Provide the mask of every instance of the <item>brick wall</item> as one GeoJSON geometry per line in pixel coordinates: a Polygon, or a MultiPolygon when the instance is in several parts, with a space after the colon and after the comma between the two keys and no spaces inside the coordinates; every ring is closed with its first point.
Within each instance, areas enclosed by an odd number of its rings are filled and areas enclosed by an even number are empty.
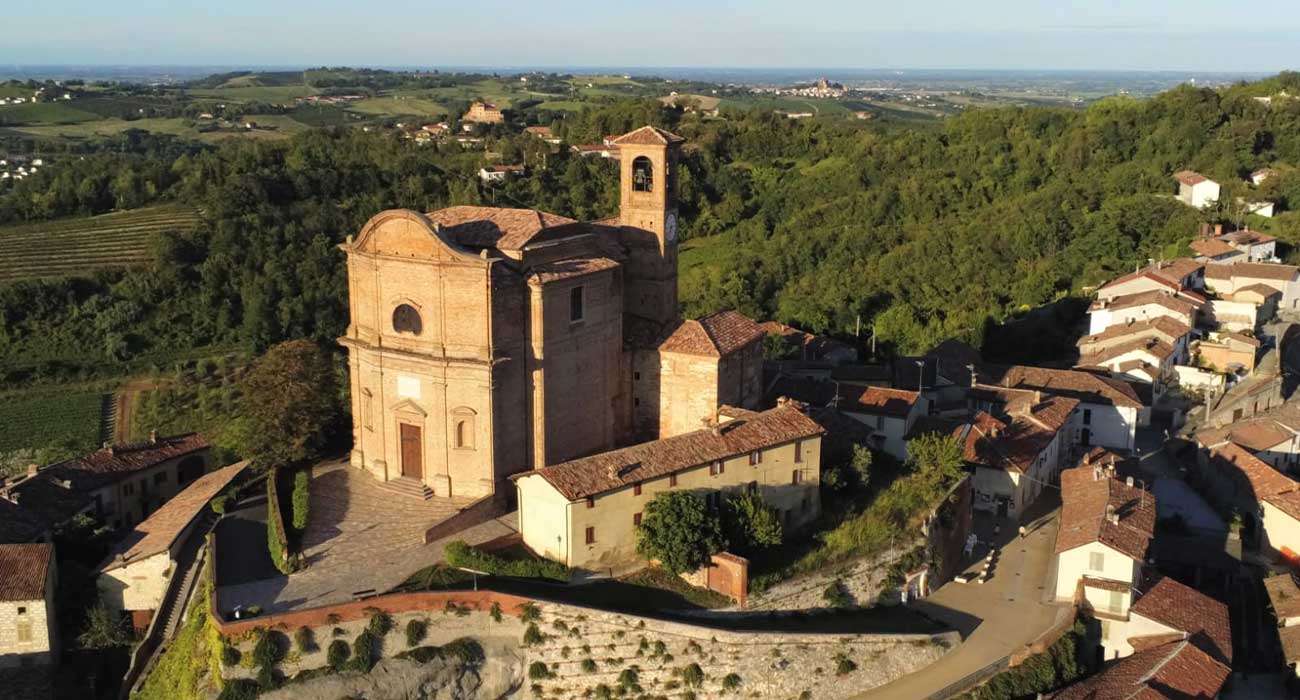
{"type": "Polygon", "coordinates": [[[341,623],[368,618],[372,609],[380,609],[393,615],[413,611],[443,610],[449,602],[477,611],[488,611],[494,602],[499,604],[503,613],[518,616],[522,605],[533,601],[528,598],[490,591],[439,591],[433,592],[398,593],[339,604],[275,615],[270,615],[244,620],[224,621],[215,607],[215,595],[210,613],[219,632],[227,636],[236,636],[257,628],[274,628],[323,627],[335,615],[341,623]]]}

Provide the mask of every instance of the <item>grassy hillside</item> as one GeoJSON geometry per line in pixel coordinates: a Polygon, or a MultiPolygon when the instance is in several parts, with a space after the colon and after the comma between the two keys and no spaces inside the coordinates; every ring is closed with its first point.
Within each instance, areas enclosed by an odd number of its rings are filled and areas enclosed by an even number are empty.
{"type": "Polygon", "coordinates": [[[25,278],[59,277],[85,274],[100,268],[125,266],[148,261],[152,236],[161,232],[193,229],[198,223],[198,213],[191,207],[175,205],[158,206],[103,215],[0,228],[0,283],[25,278]]]}

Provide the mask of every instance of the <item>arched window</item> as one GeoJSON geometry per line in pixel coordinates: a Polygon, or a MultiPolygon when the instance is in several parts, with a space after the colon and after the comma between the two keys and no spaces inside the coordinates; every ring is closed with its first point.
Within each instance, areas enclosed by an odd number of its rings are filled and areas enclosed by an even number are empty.
{"type": "Polygon", "coordinates": [[[422,323],[421,318],[417,310],[409,304],[400,304],[395,309],[392,316],[392,323],[394,331],[401,333],[410,333],[414,335],[419,335],[422,331],[422,323]]]}
{"type": "Polygon", "coordinates": [[[452,438],[454,447],[460,449],[475,449],[475,421],[476,413],[470,408],[462,406],[452,410],[453,432],[452,438]]]}
{"type": "Polygon", "coordinates": [[[645,156],[639,156],[632,161],[632,186],[634,191],[643,192],[651,192],[653,189],[653,165],[651,160],[645,156]]]}

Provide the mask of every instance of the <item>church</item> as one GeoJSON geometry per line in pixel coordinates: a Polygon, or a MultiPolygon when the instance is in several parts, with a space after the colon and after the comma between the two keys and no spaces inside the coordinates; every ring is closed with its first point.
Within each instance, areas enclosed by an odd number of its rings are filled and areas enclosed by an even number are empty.
{"type": "Polygon", "coordinates": [[[350,323],[341,343],[348,349],[354,438],[351,464],[395,489],[423,498],[511,496],[510,476],[644,442],[716,427],[720,408],[754,409],[761,397],[762,329],[748,318],[731,310],[684,322],[678,312],[677,179],[682,137],[647,125],[619,137],[620,207],[617,217],[587,223],[536,210],[457,205],[428,213],[394,209],[377,214],[346,244],[350,323]]]}

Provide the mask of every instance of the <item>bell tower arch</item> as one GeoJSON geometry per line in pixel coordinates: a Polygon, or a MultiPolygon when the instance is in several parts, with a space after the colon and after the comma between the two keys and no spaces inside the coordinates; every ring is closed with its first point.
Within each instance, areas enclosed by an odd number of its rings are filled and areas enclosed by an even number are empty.
{"type": "Polygon", "coordinates": [[[677,263],[678,234],[677,205],[678,155],[683,138],[655,127],[646,126],[621,136],[613,142],[619,147],[620,169],[620,205],[619,222],[631,254],[626,270],[627,296],[626,312],[664,324],[678,318],[677,263]]]}

